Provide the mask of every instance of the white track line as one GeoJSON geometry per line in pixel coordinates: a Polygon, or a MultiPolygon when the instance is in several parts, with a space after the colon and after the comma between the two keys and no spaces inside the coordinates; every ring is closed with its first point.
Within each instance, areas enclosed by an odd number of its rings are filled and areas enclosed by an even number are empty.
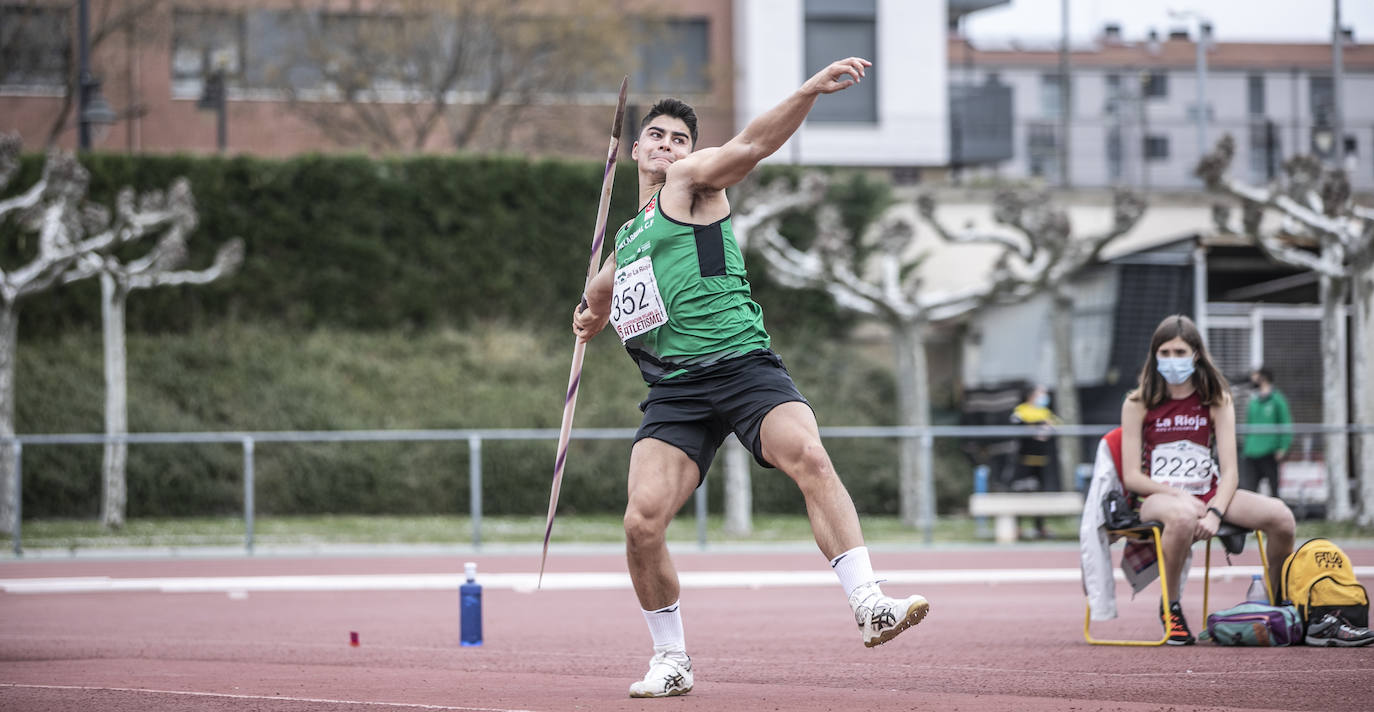
{"type": "Polygon", "coordinates": [[[16,688],[50,690],[91,691],[108,691],[134,693],[267,701],[303,702],[336,705],[368,706],[401,709],[445,710],[463,712],[534,712],[530,710],[518,709],[436,705],[413,703],[380,702],[268,695],[255,695],[155,689],[94,686],[79,686],[0,683],[0,688],[16,688]]]}
{"type": "MultiPolygon", "coordinates": [[[[457,590],[465,578],[458,574],[380,574],[366,575],[117,578],[107,577],[61,577],[0,580],[0,591],[17,594],[93,593],[98,592],[226,593],[235,595],[251,592],[384,591],[457,590]]],[[[880,573],[887,582],[907,584],[1007,584],[1081,581],[1081,572],[1075,568],[1045,568],[1037,569],[991,569],[899,570],[880,573]]],[[[835,583],[834,573],[823,569],[806,571],[745,571],[683,572],[679,575],[683,588],[745,588],[831,586],[835,583]]],[[[544,575],[543,590],[597,590],[630,589],[631,583],[627,573],[551,573],[544,575]]],[[[482,575],[478,580],[485,588],[533,592],[537,574],[491,573],[482,575]]],[[[1230,566],[1213,572],[1213,580],[1244,579],[1261,572],[1259,566],[1230,566]]],[[[1356,576],[1374,577],[1374,567],[1355,567],[1356,576]]],[[[1193,566],[1188,578],[1201,580],[1202,567],[1193,566]]],[[[1115,578],[1122,580],[1119,570],[1115,578]]]]}

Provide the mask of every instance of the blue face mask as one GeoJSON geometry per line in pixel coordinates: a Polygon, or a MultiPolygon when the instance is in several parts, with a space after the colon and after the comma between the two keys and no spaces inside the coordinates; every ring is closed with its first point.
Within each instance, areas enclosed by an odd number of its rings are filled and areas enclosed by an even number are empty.
{"type": "Polygon", "coordinates": [[[1195,370],[1193,357],[1184,356],[1175,358],[1163,357],[1157,359],[1157,370],[1167,383],[1174,385],[1181,385],[1188,382],[1195,370]]]}
{"type": "Polygon", "coordinates": [[[1035,397],[1033,401],[1033,405],[1043,408],[1047,408],[1050,402],[1050,396],[1042,394],[1035,397]]]}

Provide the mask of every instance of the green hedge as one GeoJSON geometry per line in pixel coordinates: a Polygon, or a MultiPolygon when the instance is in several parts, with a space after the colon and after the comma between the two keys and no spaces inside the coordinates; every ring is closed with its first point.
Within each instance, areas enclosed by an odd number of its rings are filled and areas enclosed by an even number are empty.
{"type": "MultiPolygon", "coordinates": [[[[190,180],[199,212],[199,225],[190,242],[192,268],[208,265],[219,246],[236,235],[246,240],[245,266],[234,278],[209,285],[142,291],[129,300],[127,323],[132,332],[183,331],[230,318],[247,322],[273,322],[289,328],[420,329],[441,325],[462,326],[493,319],[545,326],[564,323],[584,281],[604,164],[494,157],[415,157],[374,159],[358,156],[309,155],[286,160],[148,155],[92,154],[82,159],[91,173],[90,200],[109,206],[120,186],[163,190],[181,175],[190,180]]],[[[99,325],[98,285],[90,280],[29,298],[20,307],[22,338],[52,336],[71,328],[99,325]]],[[[751,265],[760,299],[771,303],[770,325],[818,324],[836,330],[843,323],[823,294],[781,297],[759,259],[751,265]]],[[[608,228],[610,234],[638,207],[634,167],[623,163],[617,171],[608,228]]],[[[33,238],[10,221],[0,225],[0,268],[11,269],[28,260],[34,251],[33,238]]],[[[29,156],[8,194],[27,188],[41,173],[41,156],[29,156]]],[[[135,244],[124,252],[139,255],[147,246],[135,244]]]]}

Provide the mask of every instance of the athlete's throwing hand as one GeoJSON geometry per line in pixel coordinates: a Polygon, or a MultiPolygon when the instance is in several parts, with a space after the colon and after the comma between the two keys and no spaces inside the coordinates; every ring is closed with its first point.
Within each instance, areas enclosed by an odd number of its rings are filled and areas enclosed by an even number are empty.
{"type": "Polygon", "coordinates": [[[573,317],[573,328],[574,334],[579,341],[585,343],[589,341],[604,329],[608,321],[608,315],[599,315],[591,310],[585,298],[575,309],[573,317]]]}
{"type": "Polygon", "coordinates": [[[803,91],[811,91],[821,94],[830,94],[847,88],[861,81],[865,74],[866,68],[872,66],[872,61],[857,57],[852,57],[835,61],[809,79],[802,87],[803,91]]]}

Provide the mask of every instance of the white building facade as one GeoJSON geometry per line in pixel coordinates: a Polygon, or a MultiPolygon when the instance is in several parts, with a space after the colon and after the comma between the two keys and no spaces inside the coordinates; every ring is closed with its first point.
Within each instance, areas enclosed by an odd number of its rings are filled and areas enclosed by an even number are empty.
{"type": "Polygon", "coordinates": [[[830,61],[848,56],[862,56],[875,63],[861,84],[834,95],[822,96],[803,127],[769,161],[774,162],[820,165],[911,167],[947,165],[949,157],[948,80],[946,69],[948,0],[745,0],[735,3],[735,108],[737,129],[776,104],[830,61]]]}
{"type": "MultiPolygon", "coordinates": [[[[1280,170],[1284,160],[1301,153],[1330,156],[1334,145],[1334,105],[1332,52],[1329,45],[1209,43],[1204,71],[1199,74],[1195,42],[1185,33],[1173,33],[1167,38],[1125,43],[1110,27],[1095,44],[1071,51],[1068,138],[1069,185],[1074,187],[1125,186],[1154,189],[1193,189],[1201,185],[1192,173],[1201,155],[1200,137],[1205,134],[1207,151],[1226,133],[1235,139],[1237,151],[1232,171],[1247,180],[1261,183],[1280,170]],[[1204,109],[1198,122],[1199,75],[1202,80],[1204,109]]],[[[949,51],[951,84],[1008,84],[1013,92],[1014,159],[990,168],[1000,177],[1012,179],[1042,177],[1051,184],[1060,184],[1061,87],[1058,51],[1053,48],[973,47],[952,38],[949,51]]],[[[1341,112],[1345,136],[1346,167],[1357,189],[1374,189],[1374,45],[1360,45],[1348,40],[1343,49],[1341,112]]]]}

